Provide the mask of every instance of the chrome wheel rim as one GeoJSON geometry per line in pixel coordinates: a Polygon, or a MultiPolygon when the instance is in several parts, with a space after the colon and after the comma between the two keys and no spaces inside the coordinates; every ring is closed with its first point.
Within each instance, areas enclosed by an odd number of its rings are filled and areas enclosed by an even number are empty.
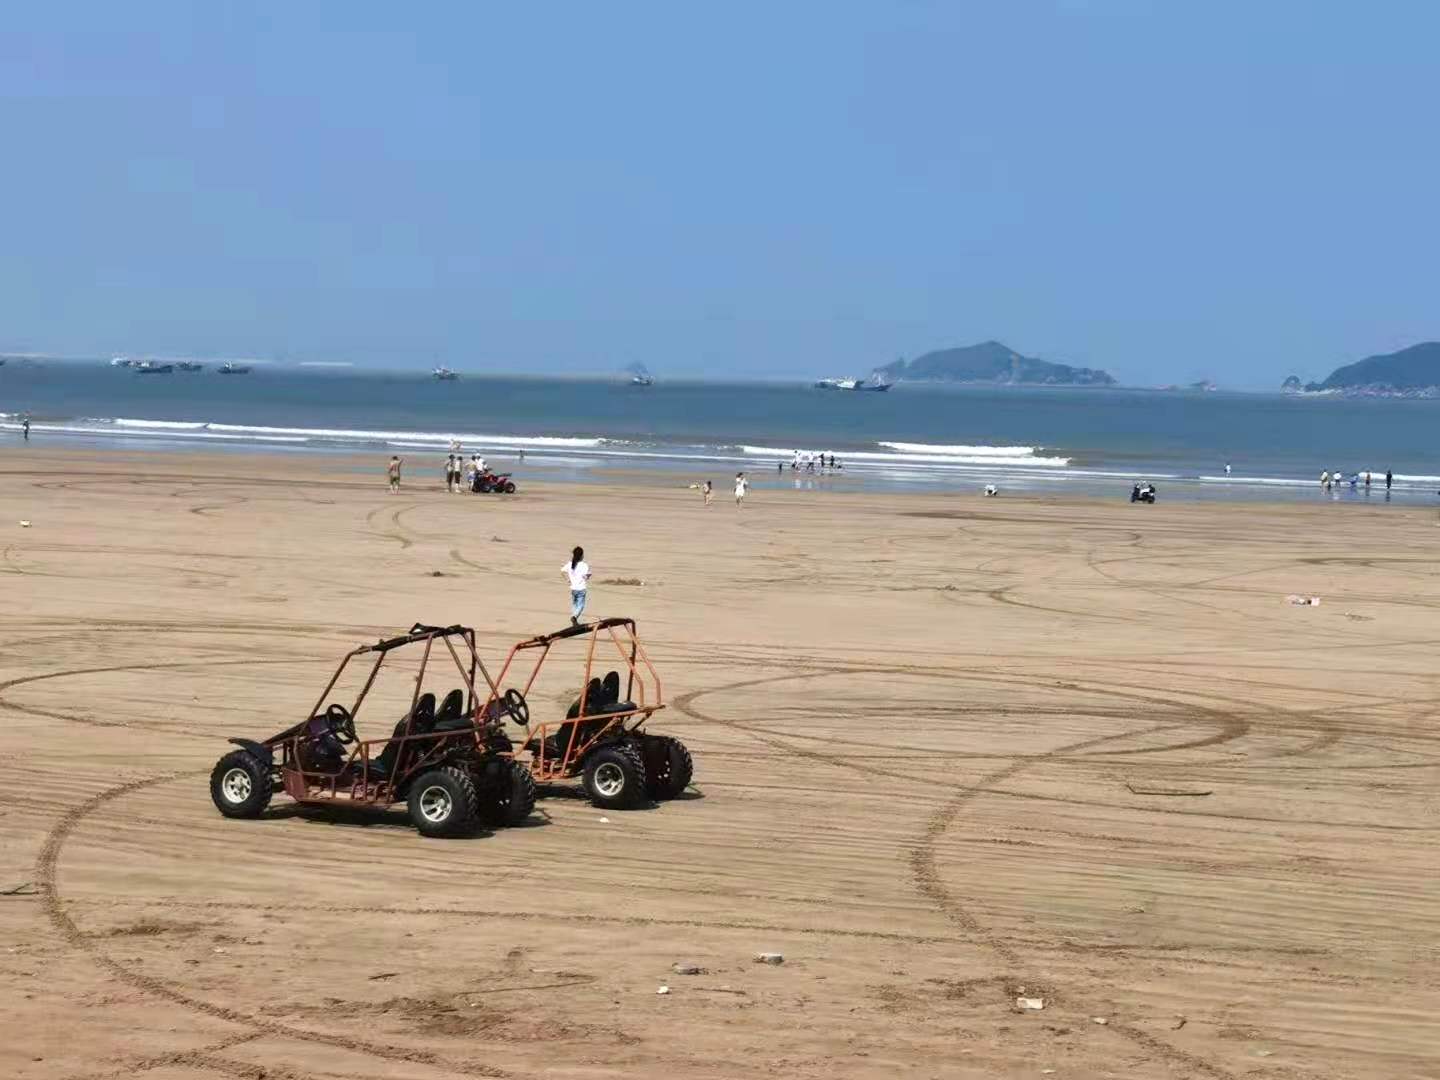
{"type": "Polygon", "coordinates": [[[620,794],[625,786],[625,777],[624,770],[616,763],[607,761],[599,765],[595,772],[593,782],[596,791],[601,795],[607,798],[612,798],[620,794]]]}
{"type": "Polygon", "coordinates": [[[242,768],[236,767],[226,772],[221,781],[221,789],[227,801],[236,804],[242,803],[249,798],[253,790],[253,784],[249,773],[242,768]]]}
{"type": "Polygon", "coordinates": [[[435,785],[425,789],[420,796],[419,805],[421,814],[427,822],[434,824],[442,823],[450,816],[452,808],[452,801],[449,793],[443,786],[435,785]]]}

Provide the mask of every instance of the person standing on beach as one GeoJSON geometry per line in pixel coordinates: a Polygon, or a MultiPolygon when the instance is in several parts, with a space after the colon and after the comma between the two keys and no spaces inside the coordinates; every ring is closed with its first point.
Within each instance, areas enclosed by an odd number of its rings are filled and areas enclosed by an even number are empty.
{"type": "Polygon", "coordinates": [[[569,582],[571,597],[571,625],[578,625],[579,619],[585,608],[591,570],[585,561],[583,548],[576,546],[568,563],[562,564],[562,570],[569,582]]]}
{"type": "Polygon", "coordinates": [[[750,483],[743,472],[737,472],[735,480],[734,495],[737,509],[741,507],[750,483]]]}
{"type": "Polygon", "coordinates": [[[1320,481],[1322,490],[1328,492],[1330,489],[1330,476],[1328,470],[1322,470],[1320,481]]]}
{"type": "Polygon", "coordinates": [[[22,419],[22,428],[24,441],[28,441],[30,432],[31,423],[28,415],[22,419]]]}
{"type": "Polygon", "coordinates": [[[397,455],[392,455],[387,469],[389,488],[390,493],[398,493],[400,489],[401,471],[403,463],[402,459],[397,455]]]}
{"type": "Polygon", "coordinates": [[[1387,493],[1391,490],[1393,482],[1393,473],[1388,467],[1385,477],[1385,481],[1387,493]]]}
{"type": "Polygon", "coordinates": [[[1372,479],[1371,473],[1368,469],[1364,475],[1364,486],[1368,494],[1371,487],[1372,479]]]}
{"type": "Polygon", "coordinates": [[[1231,464],[1228,460],[1224,465],[1224,470],[1226,477],[1231,476],[1232,468],[1231,464]]]}
{"type": "Polygon", "coordinates": [[[711,481],[707,479],[702,486],[703,500],[703,504],[708,507],[712,503],[713,497],[713,486],[711,481]]]}

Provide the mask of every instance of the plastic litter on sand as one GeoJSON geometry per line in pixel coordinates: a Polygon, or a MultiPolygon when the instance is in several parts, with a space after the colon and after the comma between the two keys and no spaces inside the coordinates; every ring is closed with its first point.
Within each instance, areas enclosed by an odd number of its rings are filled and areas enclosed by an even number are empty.
{"type": "Polygon", "coordinates": [[[1021,1010],[1034,1011],[1043,1010],[1045,1001],[1041,998],[1033,998],[1021,996],[1016,998],[1016,1007],[1021,1010]]]}

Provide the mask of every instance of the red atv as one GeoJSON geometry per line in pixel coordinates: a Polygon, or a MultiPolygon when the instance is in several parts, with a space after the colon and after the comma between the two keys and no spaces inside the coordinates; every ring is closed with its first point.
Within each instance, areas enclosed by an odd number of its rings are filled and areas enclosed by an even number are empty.
{"type": "Polygon", "coordinates": [[[510,473],[498,474],[487,470],[482,472],[477,472],[472,482],[472,493],[491,493],[512,494],[517,490],[510,473]]]}

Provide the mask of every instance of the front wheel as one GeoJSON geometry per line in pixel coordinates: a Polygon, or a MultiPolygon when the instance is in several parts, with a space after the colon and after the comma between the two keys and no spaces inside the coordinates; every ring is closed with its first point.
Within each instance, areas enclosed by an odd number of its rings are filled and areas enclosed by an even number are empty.
{"type": "Polygon", "coordinates": [[[223,755],[212,771],[210,785],[212,800],[222,815],[232,818],[254,818],[259,816],[269,804],[273,789],[269,768],[248,751],[239,750],[223,755]]]}
{"type": "Polygon", "coordinates": [[[595,806],[604,809],[628,809],[640,805],[644,799],[647,785],[645,763],[640,751],[630,743],[611,743],[591,752],[586,758],[582,781],[585,789],[595,806]]]}
{"type": "Polygon", "coordinates": [[[482,820],[499,827],[513,827],[523,824],[533,811],[536,799],[536,786],[529,767],[523,763],[512,759],[501,759],[488,766],[484,778],[486,782],[480,803],[482,820]]]}
{"type": "Polygon", "coordinates": [[[411,784],[407,802],[408,813],[421,835],[433,837],[451,837],[464,834],[473,828],[478,814],[478,799],[474,784],[469,774],[461,768],[449,766],[426,771],[411,784]]]}
{"type": "Polygon", "coordinates": [[[504,493],[509,494],[515,493],[516,487],[514,483],[507,481],[504,486],[504,493]]]}
{"type": "Polygon", "coordinates": [[[677,798],[689,784],[693,776],[693,761],[687,748],[676,738],[665,736],[646,735],[644,739],[645,759],[647,774],[647,793],[653,800],[662,801],[677,798]]]}

